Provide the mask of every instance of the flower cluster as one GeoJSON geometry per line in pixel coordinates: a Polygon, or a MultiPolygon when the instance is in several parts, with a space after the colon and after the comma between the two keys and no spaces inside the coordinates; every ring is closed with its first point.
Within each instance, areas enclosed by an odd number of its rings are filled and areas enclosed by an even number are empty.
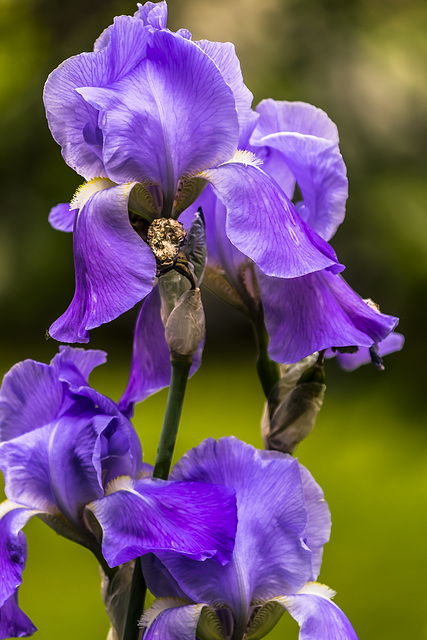
{"type": "Polygon", "coordinates": [[[258,640],[266,635],[286,609],[300,625],[300,640],[356,640],[356,634],[342,611],[330,600],[334,592],[318,582],[323,546],[329,540],[330,516],[321,488],[291,454],[313,427],[325,392],[323,358],[337,354],[348,370],[370,358],[380,368],[382,354],[401,348],[403,338],[393,332],[398,319],[381,313],[376,305],[359,297],[341,277],[343,268],[329,242],[345,215],[347,179],[335,125],[324,112],[308,104],[265,100],[253,111],[251,93],[245,85],[233,44],[193,40],[186,28],[173,33],[166,27],[167,3],[145,3],[131,16],[120,16],[95,42],[94,50],[65,60],[47,79],[44,95],[48,123],[67,163],[86,180],[69,203],[55,206],[48,217],[53,228],[74,234],[75,293],[68,310],[50,326],[50,335],[60,342],[88,343],[90,330],[114,319],[143,300],[136,327],[132,365],[127,389],[117,404],[88,385],[90,371],[105,360],[105,353],[62,346],[49,366],[29,359],[15,366],[5,377],[0,392],[0,467],[4,474],[7,499],[0,507],[0,638],[28,636],[36,629],[18,606],[18,592],[26,559],[26,544],[22,528],[35,515],[65,537],[89,549],[97,558],[105,576],[104,598],[114,640],[135,640],[145,597],[129,576],[141,572],[156,600],[141,618],[145,640],[258,640]],[[169,471],[188,376],[200,367],[205,334],[201,284],[244,312],[253,324],[259,345],[258,372],[267,400],[263,421],[265,450],[258,450],[232,437],[202,442],[169,471]],[[140,441],[130,421],[135,403],[169,384],[169,395],[155,468],[143,462],[140,441]]]}

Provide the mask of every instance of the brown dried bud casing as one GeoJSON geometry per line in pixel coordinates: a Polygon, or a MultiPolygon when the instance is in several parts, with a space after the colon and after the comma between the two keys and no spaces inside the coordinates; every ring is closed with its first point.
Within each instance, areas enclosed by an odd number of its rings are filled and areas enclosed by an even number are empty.
{"type": "Polygon", "coordinates": [[[173,266],[174,263],[180,249],[185,242],[187,234],[183,226],[179,221],[169,218],[154,219],[148,229],[147,236],[147,241],[155,256],[157,263],[163,267],[173,266]]]}

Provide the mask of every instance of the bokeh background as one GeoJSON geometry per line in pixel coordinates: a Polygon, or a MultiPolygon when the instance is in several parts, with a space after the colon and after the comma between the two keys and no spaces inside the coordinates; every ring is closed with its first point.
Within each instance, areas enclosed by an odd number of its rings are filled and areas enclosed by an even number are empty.
{"type": "MultiPolygon", "coordinates": [[[[427,205],[426,165],[427,103],[427,6],[423,0],[170,0],[169,28],[188,27],[196,38],[235,42],[246,83],[255,95],[254,105],[265,97],[309,102],[324,109],[339,126],[342,152],[348,168],[350,191],[346,220],[332,242],[346,268],[346,278],[362,296],[374,298],[384,312],[399,316],[406,343],[404,351],[387,357],[385,373],[366,366],[352,374],[342,373],[333,361],[327,362],[328,392],[315,432],[299,447],[298,456],[323,487],[333,515],[333,536],[326,548],[320,579],[338,591],[336,602],[347,612],[361,640],[426,639],[427,507],[426,363],[427,205]]],[[[58,345],[45,339],[45,329],[66,309],[74,290],[71,236],[54,231],[46,221],[52,205],[69,200],[82,180],[65,165],[46,125],[41,96],[45,78],[63,59],[92,47],[93,41],[115,15],[135,12],[132,0],[0,0],[0,302],[0,373],[5,373],[16,361],[29,357],[49,362],[58,345]]],[[[177,448],[177,458],[205,437],[234,434],[260,447],[259,425],[264,400],[253,367],[255,353],[251,332],[244,319],[206,294],[208,333],[203,367],[190,383],[177,448]]],[[[101,602],[96,561],[84,550],[60,538],[37,520],[27,526],[29,558],[20,595],[21,605],[39,628],[38,639],[104,638],[108,627],[101,602]]],[[[109,363],[91,377],[95,387],[117,400],[126,386],[136,308],[113,323],[92,332],[91,346],[109,351],[109,363]]],[[[142,437],[146,460],[153,463],[166,397],[163,391],[137,407],[135,423],[142,437]]],[[[285,617],[268,638],[297,638],[297,625],[285,617]]]]}

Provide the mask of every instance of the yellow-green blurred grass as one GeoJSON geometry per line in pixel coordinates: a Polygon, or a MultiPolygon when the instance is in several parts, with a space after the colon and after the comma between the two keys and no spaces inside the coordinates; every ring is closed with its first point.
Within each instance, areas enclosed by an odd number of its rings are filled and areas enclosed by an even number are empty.
{"type": "MultiPolygon", "coordinates": [[[[389,640],[407,638],[427,638],[427,616],[425,612],[425,577],[427,566],[425,547],[427,524],[426,495],[427,491],[426,432],[419,425],[406,422],[392,400],[378,395],[376,386],[351,394],[351,382],[328,389],[325,404],[314,432],[299,448],[299,458],[311,471],[323,488],[332,512],[333,526],[331,543],[326,546],[320,579],[338,591],[336,601],[350,617],[361,640],[389,640]]],[[[39,640],[50,640],[59,636],[64,640],[105,638],[107,625],[100,596],[97,564],[87,551],[60,538],[35,518],[26,528],[29,552],[20,601],[23,608],[39,628],[39,640]]],[[[240,358],[222,368],[215,362],[207,362],[190,382],[176,449],[176,458],[208,436],[218,437],[233,434],[260,447],[259,420],[263,404],[263,397],[249,359],[240,358]]],[[[135,425],[141,436],[146,461],[153,462],[166,398],[165,390],[136,407],[135,425]]],[[[90,382],[100,390],[116,399],[122,390],[127,374],[125,368],[116,367],[114,371],[106,365],[95,372],[90,382]]],[[[270,640],[298,637],[297,625],[287,615],[269,636],[270,640]]]]}

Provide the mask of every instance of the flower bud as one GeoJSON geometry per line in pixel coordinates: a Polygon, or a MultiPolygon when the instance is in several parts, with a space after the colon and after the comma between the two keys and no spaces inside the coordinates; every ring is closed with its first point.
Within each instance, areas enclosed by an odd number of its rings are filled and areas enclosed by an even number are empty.
{"type": "Polygon", "coordinates": [[[262,432],[265,448],[271,450],[277,450],[286,453],[293,453],[298,445],[314,428],[318,414],[322,406],[325,390],[323,366],[316,361],[317,353],[300,362],[290,365],[281,366],[282,377],[272,390],[269,396],[262,419],[262,432]]]}
{"type": "Polygon", "coordinates": [[[187,290],[183,293],[178,302],[168,317],[165,327],[165,337],[171,353],[171,360],[175,359],[192,358],[204,336],[205,330],[205,317],[201,299],[200,288],[187,290]]]}
{"type": "Polygon", "coordinates": [[[100,570],[101,576],[101,592],[107,615],[108,615],[111,625],[107,638],[107,640],[120,640],[123,636],[124,632],[129,601],[129,595],[132,579],[135,561],[130,561],[120,566],[118,570],[111,579],[105,575],[101,568],[100,570]]]}

